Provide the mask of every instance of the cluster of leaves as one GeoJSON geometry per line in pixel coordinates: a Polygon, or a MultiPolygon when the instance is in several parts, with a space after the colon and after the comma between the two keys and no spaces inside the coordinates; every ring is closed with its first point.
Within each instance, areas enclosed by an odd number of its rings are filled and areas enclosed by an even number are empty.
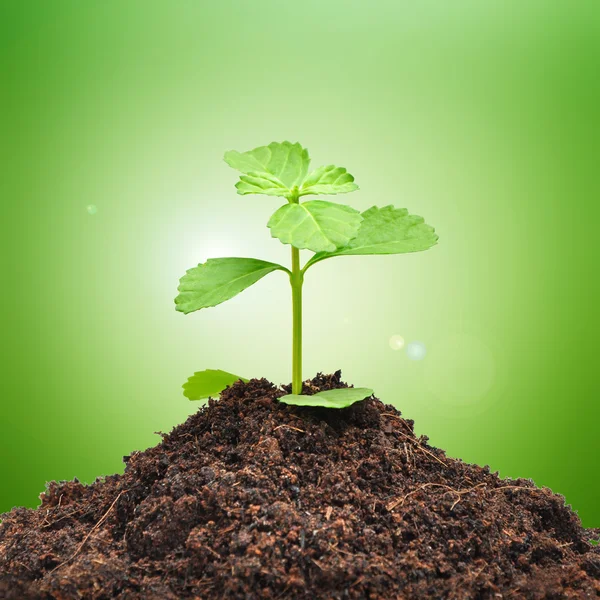
{"type": "MultiPolygon", "coordinates": [[[[310,160],[308,151],[299,144],[286,141],[259,147],[247,152],[228,151],[224,157],[227,164],[242,173],[236,186],[239,195],[260,194],[284,198],[288,201],[276,210],[267,223],[273,237],[298,249],[308,250],[314,253],[302,269],[302,275],[316,263],[336,256],[398,254],[425,250],[436,244],[438,238],[433,228],[425,223],[422,217],[409,214],[406,209],[390,206],[372,207],[362,213],[347,205],[318,199],[300,202],[300,198],[313,195],[332,195],[348,193],[358,189],[353,176],[344,168],[333,165],[321,166],[309,173],[310,160]]],[[[228,300],[274,271],[283,271],[291,275],[290,270],[282,265],[253,258],[215,258],[188,270],[180,281],[179,294],[175,300],[177,310],[186,313],[217,305],[228,300]]],[[[229,377],[231,383],[240,377],[219,371],[203,372],[217,378],[205,385],[208,376],[197,374],[189,380],[185,387],[187,398],[198,399],[205,397],[229,377]]],[[[346,406],[369,395],[372,391],[365,388],[358,388],[362,397],[354,400],[356,393],[344,400],[333,398],[298,397],[291,395],[281,399],[289,403],[307,404],[309,399],[336,407],[346,406]]]]}

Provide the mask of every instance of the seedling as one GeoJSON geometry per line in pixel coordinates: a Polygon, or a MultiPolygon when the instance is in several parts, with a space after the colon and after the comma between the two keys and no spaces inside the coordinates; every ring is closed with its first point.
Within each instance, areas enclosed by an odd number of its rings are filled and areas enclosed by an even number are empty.
{"type": "MultiPolygon", "coordinates": [[[[353,177],[345,168],[332,165],[320,167],[309,173],[309,152],[299,144],[285,141],[262,146],[246,152],[228,151],[224,157],[225,163],[242,173],[236,187],[239,195],[259,194],[285,198],[288,202],[276,210],[267,223],[273,237],[291,246],[291,269],[279,264],[252,258],[215,258],[188,270],[181,280],[175,301],[177,310],[186,314],[223,303],[275,270],[288,273],[292,294],[292,393],[279,399],[288,404],[334,408],[346,407],[371,395],[373,390],[366,388],[348,388],[320,392],[312,396],[302,395],[302,287],[307,270],[322,261],[338,256],[399,254],[425,250],[436,244],[438,237],[431,226],[425,224],[423,218],[391,205],[380,208],[374,206],[362,213],[349,206],[323,200],[299,201],[303,197],[313,195],[333,195],[352,192],[358,189],[353,177]],[[300,250],[307,250],[314,253],[304,265],[300,264],[300,250]]],[[[207,370],[193,374],[184,386],[184,394],[191,400],[202,399],[219,393],[242,377],[219,370],[207,370]]]]}

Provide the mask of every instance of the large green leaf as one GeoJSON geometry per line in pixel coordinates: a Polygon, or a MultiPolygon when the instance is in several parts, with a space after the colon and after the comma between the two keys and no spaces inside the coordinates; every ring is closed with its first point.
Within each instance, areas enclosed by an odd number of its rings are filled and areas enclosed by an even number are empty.
{"type": "Polygon", "coordinates": [[[268,223],[272,236],[285,243],[300,249],[307,249],[317,252],[325,251],[330,252],[345,246],[357,235],[363,219],[359,212],[348,206],[320,200],[316,200],[298,204],[288,204],[283,206],[274,213],[268,223]]]}
{"type": "Polygon", "coordinates": [[[346,246],[333,251],[321,252],[312,257],[307,266],[333,256],[352,255],[392,254],[416,252],[428,249],[437,243],[438,237],[433,227],[425,224],[422,217],[408,214],[407,209],[399,209],[390,205],[382,208],[373,207],[362,213],[363,219],[358,233],[346,246]]]}
{"type": "Polygon", "coordinates": [[[358,185],[354,183],[354,178],[345,168],[332,165],[317,168],[317,169],[307,176],[300,189],[300,196],[312,194],[321,195],[335,194],[352,192],[358,189],[358,185]]]}
{"type": "Polygon", "coordinates": [[[193,374],[183,386],[184,392],[184,396],[191,400],[198,400],[217,396],[227,387],[239,380],[247,383],[248,380],[236,375],[220,370],[207,369],[193,374]]]}
{"type": "Polygon", "coordinates": [[[293,144],[288,141],[280,142],[273,142],[266,146],[262,146],[243,153],[233,150],[225,153],[224,160],[233,168],[247,175],[260,176],[264,173],[270,174],[279,180],[283,185],[289,189],[301,184],[307,174],[310,160],[307,150],[298,143],[293,144]]]}
{"type": "Polygon", "coordinates": [[[278,399],[282,402],[291,405],[332,408],[339,409],[347,407],[359,401],[363,400],[373,394],[373,390],[366,388],[340,388],[338,389],[323,391],[313,395],[301,395],[289,394],[278,399]]]}
{"type": "Polygon", "coordinates": [[[281,265],[260,260],[247,258],[215,258],[188,270],[180,280],[179,295],[175,298],[176,310],[186,314],[204,308],[215,306],[235,296],[268,274],[276,270],[289,271],[281,265]]]}
{"type": "Polygon", "coordinates": [[[277,178],[267,173],[253,173],[255,174],[241,176],[239,181],[236,183],[237,193],[241,195],[252,194],[260,194],[274,196],[281,196],[286,197],[290,195],[291,191],[277,178]]]}

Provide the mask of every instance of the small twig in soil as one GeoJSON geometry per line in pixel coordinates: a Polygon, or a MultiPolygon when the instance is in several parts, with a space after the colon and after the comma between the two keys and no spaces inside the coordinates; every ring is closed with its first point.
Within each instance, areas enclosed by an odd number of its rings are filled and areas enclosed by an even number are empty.
{"type": "Polygon", "coordinates": [[[501,487],[495,488],[492,490],[490,490],[494,492],[509,489],[519,490],[538,491],[545,491],[541,488],[531,487],[531,488],[520,486],[503,486],[501,487]]]}
{"type": "Polygon", "coordinates": [[[106,520],[111,511],[118,501],[123,494],[127,492],[127,490],[122,490],[117,496],[108,509],[100,519],[94,526],[86,536],[76,550],[70,557],[50,571],[51,574],[75,558],[83,548],[91,536],[106,520]]]}
{"type": "Polygon", "coordinates": [[[306,431],[296,427],[290,425],[284,424],[283,424],[274,428],[273,431],[275,431],[283,427],[285,427],[302,433],[306,433],[306,431]]]}
{"type": "Polygon", "coordinates": [[[418,448],[445,467],[449,466],[434,454],[422,446],[415,437],[409,436],[399,431],[398,433],[414,442],[418,448]]]}
{"type": "MultiPolygon", "coordinates": [[[[444,484],[432,483],[427,483],[410,492],[403,497],[389,503],[386,507],[388,511],[391,511],[398,506],[402,506],[408,497],[428,487],[439,487],[446,488],[449,492],[457,495],[458,496],[457,500],[453,503],[450,509],[452,511],[462,498],[462,496],[480,487],[486,487],[488,484],[484,482],[467,489],[457,490],[444,484]]],[[[490,492],[495,493],[495,492],[509,489],[535,491],[544,491],[540,488],[530,488],[519,486],[504,486],[487,490],[490,492]]]]}
{"type": "Polygon", "coordinates": [[[486,486],[486,483],[481,483],[468,489],[458,490],[444,484],[434,483],[425,483],[401,498],[389,503],[386,507],[388,511],[394,510],[397,506],[401,505],[412,495],[429,487],[440,487],[445,488],[449,492],[457,495],[458,497],[457,501],[452,505],[451,510],[457,505],[463,495],[470,492],[479,487],[486,486]]]}
{"type": "Polygon", "coordinates": [[[15,561],[15,563],[23,567],[29,571],[32,572],[32,570],[29,566],[24,563],[20,561],[15,561]]]}
{"type": "Polygon", "coordinates": [[[400,431],[398,431],[399,434],[415,442],[416,445],[425,453],[444,466],[447,467],[447,464],[436,456],[431,452],[424,448],[419,442],[413,431],[403,418],[397,416],[391,413],[382,413],[382,416],[387,416],[395,419],[399,421],[408,429],[411,434],[410,436],[400,431]]]}
{"type": "Polygon", "coordinates": [[[481,567],[473,577],[473,580],[476,580],[483,572],[489,565],[486,564],[482,567],[481,567]]]}
{"type": "Polygon", "coordinates": [[[81,509],[78,509],[71,511],[60,517],[54,521],[50,522],[48,519],[49,515],[46,514],[44,521],[40,526],[41,529],[49,528],[55,525],[61,521],[69,518],[81,512],[81,509]]]}
{"type": "Polygon", "coordinates": [[[222,535],[228,533],[232,531],[236,528],[236,524],[233,524],[227,528],[220,531],[220,535],[222,535]]]}
{"type": "Polygon", "coordinates": [[[201,545],[201,547],[207,550],[211,553],[216,557],[220,559],[222,559],[222,556],[214,550],[208,546],[206,545],[201,545]]]}
{"type": "Polygon", "coordinates": [[[46,512],[44,519],[40,527],[43,528],[49,525],[48,516],[49,518],[50,509],[47,509],[46,512]]]}
{"type": "Polygon", "coordinates": [[[408,424],[405,419],[391,413],[381,413],[381,416],[387,416],[395,419],[399,421],[407,428],[410,433],[414,435],[413,431],[408,424]]]}

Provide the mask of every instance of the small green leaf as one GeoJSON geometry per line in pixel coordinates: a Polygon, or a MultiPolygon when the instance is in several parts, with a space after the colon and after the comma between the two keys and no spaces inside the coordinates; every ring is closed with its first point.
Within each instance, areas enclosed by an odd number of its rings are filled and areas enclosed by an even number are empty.
{"type": "Polygon", "coordinates": [[[438,237],[433,227],[426,224],[421,216],[409,215],[407,209],[399,209],[390,205],[382,208],[372,207],[363,213],[363,221],[357,234],[345,247],[332,251],[322,252],[313,256],[307,264],[309,266],[327,258],[335,256],[353,255],[393,254],[416,252],[428,249],[437,243],[438,237]]]}
{"type": "Polygon", "coordinates": [[[252,194],[260,194],[274,196],[281,196],[286,197],[290,195],[290,190],[277,178],[267,173],[253,173],[249,175],[244,175],[240,177],[240,181],[236,182],[237,193],[241,195],[252,194]]]}
{"type": "Polygon", "coordinates": [[[191,400],[199,400],[219,395],[224,389],[239,380],[247,383],[248,380],[236,375],[220,370],[207,369],[193,374],[183,386],[184,392],[184,396],[191,400]]]}
{"type": "Polygon", "coordinates": [[[354,191],[358,189],[358,185],[354,183],[354,178],[345,168],[332,165],[320,167],[313,171],[304,181],[300,189],[300,196],[312,194],[322,195],[346,193],[354,191]]]}
{"type": "Polygon", "coordinates": [[[279,180],[283,185],[289,189],[301,184],[307,174],[310,161],[308,151],[298,143],[293,144],[288,141],[279,143],[273,142],[266,146],[262,146],[243,153],[233,150],[225,153],[224,160],[233,168],[245,174],[254,176],[264,173],[270,174],[279,180]]]}
{"type": "Polygon", "coordinates": [[[346,246],[358,233],[362,218],[359,212],[348,206],[320,200],[316,200],[298,204],[288,204],[283,206],[273,214],[267,225],[271,230],[272,237],[278,238],[282,243],[290,244],[299,249],[307,249],[317,252],[325,251],[332,252],[339,248],[346,246]]]}
{"type": "Polygon", "coordinates": [[[374,390],[367,388],[338,388],[340,389],[328,390],[312,395],[298,395],[292,394],[284,396],[278,399],[282,402],[290,405],[332,408],[337,409],[345,408],[372,395],[374,390]]]}
{"type": "Polygon", "coordinates": [[[281,265],[260,260],[247,258],[215,258],[188,270],[180,280],[179,295],[175,298],[176,310],[186,314],[204,308],[215,306],[235,296],[268,274],[276,270],[289,271],[281,265]]]}

